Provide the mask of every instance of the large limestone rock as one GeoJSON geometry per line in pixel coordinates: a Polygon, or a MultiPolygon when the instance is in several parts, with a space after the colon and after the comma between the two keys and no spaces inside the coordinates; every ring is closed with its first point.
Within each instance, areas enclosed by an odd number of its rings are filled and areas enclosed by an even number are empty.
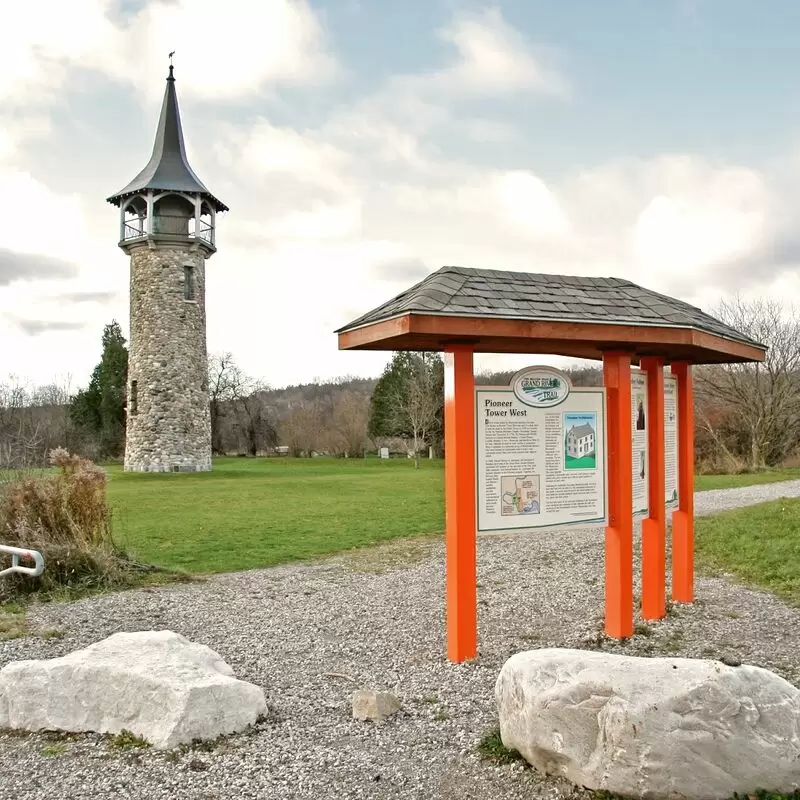
{"type": "Polygon", "coordinates": [[[545,649],[515,654],[503,666],[495,688],[503,745],[519,751],[538,770],[565,777],[580,786],[638,797],[710,800],[763,789],[787,792],[800,787],[800,690],[767,670],[750,666],[730,667],[715,661],[671,658],[638,658],[578,650],[545,649]]]}
{"type": "Polygon", "coordinates": [[[207,739],[241,730],[254,722],[267,708],[262,688],[233,677],[233,670],[211,648],[193,643],[171,631],[149,631],[137,633],[120,633],[61,658],[12,662],[0,671],[0,728],[81,732],[117,733],[127,730],[149,741],[154,747],[167,749],[197,739],[207,739]]]}

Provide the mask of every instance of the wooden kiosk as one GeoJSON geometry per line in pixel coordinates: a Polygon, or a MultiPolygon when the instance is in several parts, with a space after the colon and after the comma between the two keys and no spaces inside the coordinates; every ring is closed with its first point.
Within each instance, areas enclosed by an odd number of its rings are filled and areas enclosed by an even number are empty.
{"type": "Polygon", "coordinates": [[[631,366],[638,363],[646,376],[649,413],[647,460],[648,515],[642,521],[642,616],[649,620],[665,616],[665,574],[666,514],[664,482],[664,368],[667,364],[677,380],[677,426],[678,504],[672,515],[672,599],[684,603],[693,601],[693,495],[694,461],[692,364],[763,361],[766,348],[693,306],[624,280],[444,267],[403,293],[337,331],[340,349],[402,351],[443,351],[445,367],[446,590],[448,658],[457,663],[477,657],[477,625],[476,418],[473,353],[549,354],[603,361],[605,397],[605,455],[607,462],[607,519],[605,547],[605,631],[610,636],[623,638],[633,634],[633,558],[631,366]]]}

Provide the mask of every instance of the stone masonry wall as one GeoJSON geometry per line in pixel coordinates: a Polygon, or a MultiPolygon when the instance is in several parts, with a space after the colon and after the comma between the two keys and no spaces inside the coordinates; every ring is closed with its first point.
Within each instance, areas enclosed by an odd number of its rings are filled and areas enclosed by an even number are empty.
{"type": "Polygon", "coordinates": [[[191,245],[156,243],[153,248],[145,244],[130,249],[130,326],[127,429],[124,467],[125,471],[207,471],[211,469],[211,435],[207,369],[204,251],[191,245]],[[187,265],[194,269],[194,300],[185,299],[185,269],[187,265]],[[132,381],[136,381],[135,398],[131,390],[132,381]]]}

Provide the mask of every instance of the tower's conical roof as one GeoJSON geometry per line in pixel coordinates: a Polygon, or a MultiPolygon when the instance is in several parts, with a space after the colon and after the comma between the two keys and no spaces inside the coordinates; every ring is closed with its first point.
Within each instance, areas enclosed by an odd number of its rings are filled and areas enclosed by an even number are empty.
{"type": "Polygon", "coordinates": [[[178,191],[202,194],[214,207],[216,211],[227,211],[228,207],[212,195],[190,167],[186,155],[172,65],[170,65],[162,107],[151,158],[142,171],[126,186],[107,200],[118,207],[126,197],[145,190],[178,191]]]}

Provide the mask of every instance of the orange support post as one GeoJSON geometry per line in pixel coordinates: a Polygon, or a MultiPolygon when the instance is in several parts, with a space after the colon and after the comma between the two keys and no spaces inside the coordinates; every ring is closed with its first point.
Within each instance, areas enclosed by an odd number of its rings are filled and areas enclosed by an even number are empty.
{"type": "Polygon", "coordinates": [[[606,529],[606,607],[605,630],[610,637],[623,638],[633,635],[633,559],[632,536],[633,528],[632,495],[631,360],[629,353],[605,352],[603,362],[608,408],[607,416],[608,508],[609,525],[606,529]]]}
{"type": "Polygon", "coordinates": [[[646,357],[641,359],[641,366],[647,376],[648,416],[648,475],[649,515],[642,523],[642,615],[644,619],[653,620],[663,618],[666,612],[665,593],[665,576],[666,562],[665,549],[666,527],[665,476],[664,363],[662,358],[646,357]]]}
{"type": "Polygon", "coordinates": [[[686,362],[676,362],[671,365],[671,371],[677,378],[678,432],[678,472],[679,506],[672,516],[672,596],[674,601],[690,603],[694,598],[694,417],[692,375],[691,365],[686,362]]]}
{"type": "Polygon", "coordinates": [[[448,658],[455,663],[475,658],[477,654],[476,492],[475,479],[475,403],[472,348],[464,346],[446,347],[444,356],[445,378],[445,453],[447,645],[448,658]]]}

